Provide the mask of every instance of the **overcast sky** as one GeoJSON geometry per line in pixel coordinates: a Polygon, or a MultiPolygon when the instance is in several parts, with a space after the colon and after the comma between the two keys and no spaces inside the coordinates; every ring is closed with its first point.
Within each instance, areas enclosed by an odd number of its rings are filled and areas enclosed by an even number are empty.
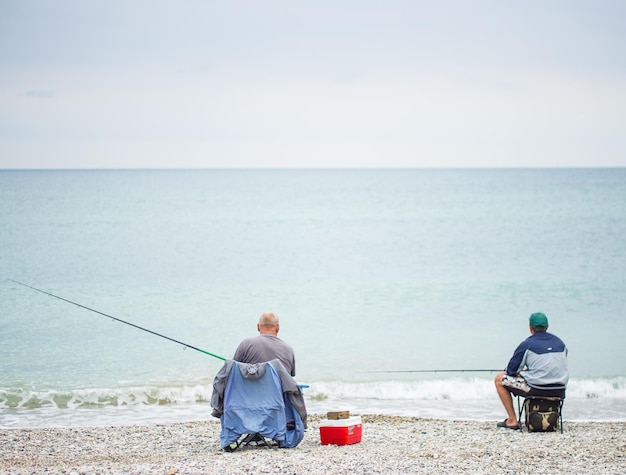
{"type": "Polygon", "coordinates": [[[330,1],[198,0],[157,1],[153,0],[0,0],[0,168],[339,167],[457,167],[626,166],[626,0],[427,0],[334,0],[330,1]]]}

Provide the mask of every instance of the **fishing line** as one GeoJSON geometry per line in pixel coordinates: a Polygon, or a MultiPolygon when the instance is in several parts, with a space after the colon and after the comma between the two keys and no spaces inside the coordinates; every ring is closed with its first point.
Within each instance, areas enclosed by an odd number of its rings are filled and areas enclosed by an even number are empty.
{"type": "Polygon", "coordinates": [[[368,373],[435,373],[458,372],[499,372],[504,371],[501,369],[432,369],[428,370],[391,370],[371,371],[366,372],[368,373]]]}
{"type": "Polygon", "coordinates": [[[78,303],[39,289],[12,279],[8,279],[8,280],[36,291],[74,305],[87,310],[133,327],[171,341],[181,345],[185,348],[190,348],[226,362],[226,358],[220,356],[194,346],[156,332],[140,326],[118,318],[88,307],[78,303]]]}

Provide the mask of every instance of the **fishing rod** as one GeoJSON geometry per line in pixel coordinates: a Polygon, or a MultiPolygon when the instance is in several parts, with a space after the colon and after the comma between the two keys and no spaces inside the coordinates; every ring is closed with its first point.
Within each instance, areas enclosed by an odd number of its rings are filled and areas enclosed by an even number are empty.
{"type": "Polygon", "coordinates": [[[433,369],[429,370],[392,370],[370,371],[366,373],[439,373],[458,372],[462,373],[467,372],[497,372],[504,371],[501,369],[433,369]]]}
{"type": "Polygon", "coordinates": [[[132,323],[115,317],[64,298],[12,279],[8,279],[8,280],[36,291],[77,306],[87,310],[133,327],[171,341],[181,345],[185,348],[189,348],[200,352],[224,361],[227,359],[220,356],[194,346],[156,332],[132,323]]]}

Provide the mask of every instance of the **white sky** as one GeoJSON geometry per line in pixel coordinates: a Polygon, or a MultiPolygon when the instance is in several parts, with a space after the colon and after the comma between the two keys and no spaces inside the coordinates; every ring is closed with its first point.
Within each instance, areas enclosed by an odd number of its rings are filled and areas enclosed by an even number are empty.
{"type": "Polygon", "coordinates": [[[265,1],[261,0],[63,0],[0,0],[0,168],[339,167],[473,167],[626,166],[626,1],[622,0],[378,0],[265,1]]]}

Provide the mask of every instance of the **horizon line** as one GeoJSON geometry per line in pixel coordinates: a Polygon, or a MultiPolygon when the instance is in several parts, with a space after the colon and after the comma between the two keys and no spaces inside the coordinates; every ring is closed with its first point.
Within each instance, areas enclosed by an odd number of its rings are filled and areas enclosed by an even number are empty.
{"type": "Polygon", "coordinates": [[[578,166],[444,166],[440,167],[434,166],[406,166],[402,167],[396,166],[369,166],[357,167],[353,166],[339,167],[218,167],[50,167],[0,168],[0,171],[261,171],[283,170],[322,171],[335,170],[340,171],[357,170],[558,170],[591,169],[619,169],[626,168],[626,165],[599,166],[585,165],[578,166]]]}

